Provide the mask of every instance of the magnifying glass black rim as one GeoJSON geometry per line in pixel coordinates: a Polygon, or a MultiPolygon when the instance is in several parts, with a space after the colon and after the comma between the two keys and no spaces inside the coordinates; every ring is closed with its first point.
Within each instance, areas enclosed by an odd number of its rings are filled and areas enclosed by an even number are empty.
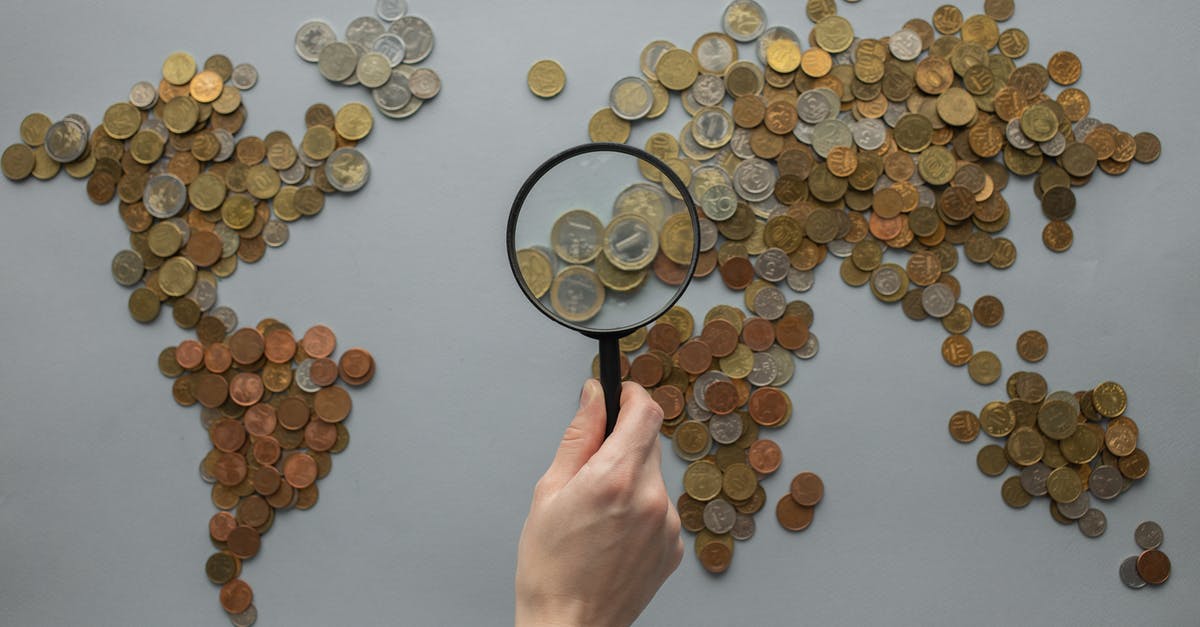
{"type": "Polygon", "coordinates": [[[695,204],[686,186],[677,174],[661,160],[645,151],[625,144],[599,142],[579,145],[565,150],[545,161],[529,176],[520,189],[511,207],[506,230],[507,255],[514,278],[525,295],[536,308],[550,319],[566,327],[593,338],[609,336],[621,337],[629,334],[660,317],[673,307],[685,291],[693,277],[697,266],[700,249],[700,236],[698,214],[695,204]],[[569,159],[592,152],[618,152],[633,156],[654,166],[680,191],[683,201],[688,208],[693,230],[693,247],[688,272],[670,300],[656,313],[634,324],[614,329],[596,330],[565,320],[555,314],[532,293],[521,276],[516,252],[515,229],[520,211],[528,195],[543,176],[556,166],[569,159]]]}

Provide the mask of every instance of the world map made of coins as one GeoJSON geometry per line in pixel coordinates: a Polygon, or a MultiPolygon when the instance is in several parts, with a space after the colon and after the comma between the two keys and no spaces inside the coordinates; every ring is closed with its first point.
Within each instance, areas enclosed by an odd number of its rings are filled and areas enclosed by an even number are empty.
{"type": "MultiPolygon", "coordinates": [[[[779,387],[792,375],[791,354],[810,359],[817,351],[810,306],[782,291],[805,292],[813,286],[813,270],[830,256],[840,259],[840,278],[918,321],[933,318],[947,331],[941,356],[982,386],[1002,378],[1002,364],[993,351],[975,349],[967,334],[973,323],[992,328],[1003,322],[1004,303],[988,294],[967,306],[953,272],[963,255],[973,264],[1005,270],[1016,263],[1017,245],[1000,235],[1012,216],[1003,194],[1011,175],[1030,176],[1046,221],[1042,243],[1056,253],[1071,248],[1074,188],[1089,183],[1097,169],[1112,177],[1159,158],[1161,143],[1151,132],[1131,134],[1091,116],[1091,99],[1074,85],[1081,77],[1082,61],[1068,50],[1054,53],[1046,64],[1017,62],[1028,53],[1029,39],[1019,28],[1000,28],[1015,13],[1012,0],[985,0],[983,13],[967,16],[954,5],[942,5],[929,19],[913,18],[888,37],[860,38],[832,0],[809,0],[805,12],[814,25],[804,41],[788,26],[769,26],[764,8],[752,0],[733,0],[721,17],[722,32],[702,33],[688,50],[663,39],[649,43],[639,56],[641,75],[619,79],[587,126],[592,141],[627,142],[634,123],[663,116],[675,94],[691,118],[678,133],[654,132],[643,146],[682,178],[701,211],[701,254],[695,277],[718,274],[726,287],[743,292],[745,311],[724,304],[710,311],[695,336],[690,313],[678,307],[663,320],[623,340],[628,376],[651,392],[668,416],[662,431],[688,466],[678,506],[702,566],[713,573],[728,569],[734,540],[747,538],[753,526],[742,517],[762,506],[764,498],[730,493],[722,473],[733,467],[737,485],[766,478],[780,453],[772,441],[756,440],[758,429],[782,426],[756,416],[754,398],[788,399],[779,387]]],[[[989,405],[985,409],[994,437],[1007,437],[1009,446],[982,449],[980,467],[998,475],[1010,464],[1022,471],[1001,487],[1005,502],[1018,507],[1042,493],[1048,474],[1055,474],[1051,513],[1094,538],[1106,528],[1103,514],[1086,503],[1087,489],[1111,499],[1147,471],[1149,461],[1136,444],[1136,426],[1128,416],[1099,414],[1095,391],[1046,393],[989,405]]],[[[777,519],[787,529],[807,527],[816,499],[797,488],[798,476],[777,508],[777,519]]],[[[527,78],[531,92],[550,99],[565,88],[566,73],[556,60],[534,62],[527,78]]],[[[1034,364],[1046,356],[1049,342],[1041,332],[1029,329],[1016,338],[1019,357],[1034,364]]],[[[660,254],[646,270],[665,282],[686,273],[687,267],[660,254]]],[[[661,189],[642,197],[661,200],[649,213],[669,216],[679,208],[661,189]]],[[[962,411],[951,420],[951,433],[962,442],[974,414],[962,411]]],[[[1008,379],[1010,392],[1021,382],[1036,387],[1037,373],[1017,372],[1008,379]]],[[[645,169],[645,189],[662,182],[660,173],[645,169]]]]}

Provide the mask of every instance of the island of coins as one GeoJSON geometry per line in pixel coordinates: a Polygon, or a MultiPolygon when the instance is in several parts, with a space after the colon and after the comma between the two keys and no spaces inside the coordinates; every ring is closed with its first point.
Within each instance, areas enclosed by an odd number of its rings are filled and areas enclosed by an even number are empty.
{"type": "MultiPolygon", "coordinates": [[[[820,344],[812,331],[813,311],[802,299],[787,302],[781,290],[766,282],[747,291],[746,305],[752,316],[738,308],[720,304],[709,311],[699,325],[689,310],[676,305],[647,330],[643,328],[620,340],[622,375],[644,387],[664,411],[663,435],[671,440],[671,448],[678,457],[689,464],[683,476],[683,491],[676,504],[684,529],[695,534],[694,549],[701,566],[710,573],[725,573],[732,561],[735,541],[749,540],[756,528],[754,515],[768,503],[762,483],[782,465],[782,449],[767,433],[788,424],[794,411],[791,399],[782,388],[796,372],[793,356],[805,360],[815,357],[820,344]]],[[[776,518],[785,529],[798,532],[808,527],[824,489],[820,478],[812,473],[802,473],[792,480],[789,490],[776,506],[776,518]]],[[[593,362],[593,374],[598,376],[599,356],[593,362]]]]}
{"type": "Polygon", "coordinates": [[[306,130],[298,148],[284,131],[272,131],[263,137],[239,135],[249,114],[241,95],[257,83],[257,71],[249,64],[234,65],[224,54],[212,55],[199,67],[191,53],[175,52],[166,57],[158,85],[143,81],[132,86],[127,99],[110,105],[94,131],[85,118],[73,113],[56,122],[40,112],[28,115],[20,125],[21,140],[4,151],[4,174],[15,181],[31,175],[44,181],[62,169],[75,178],[87,178],[86,195],[99,206],[118,198],[120,217],[129,232],[129,248],[119,251],[112,260],[112,276],[119,285],[133,289],[127,302],[132,319],[145,324],[158,318],[163,302],[170,304],[176,324],[191,329],[216,303],[218,281],[233,274],[241,263],[257,263],[269,248],[282,246],[289,238],[289,223],[322,212],[327,194],[358,191],[369,180],[369,161],[355,146],[370,133],[374,120],[366,105],[350,102],[335,112],[325,104],[313,104],[306,113],[306,130]],[[25,154],[33,154],[33,170],[24,169],[25,154]]]}
{"type": "Polygon", "coordinates": [[[416,113],[426,101],[435,97],[441,90],[441,78],[432,68],[416,66],[429,56],[434,46],[434,34],[429,24],[422,18],[409,14],[406,0],[376,0],[375,15],[364,15],[351,20],[344,31],[344,39],[339,41],[337,33],[329,23],[319,20],[311,20],[301,25],[295,34],[294,47],[296,54],[305,61],[316,64],[319,74],[328,81],[348,86],[361,85],[369,90],[378,112],[390,119],[405,119],[416,113]]]}
{"type": "Polygon", "coordinates": [[[1122,561],[1119,567],[1119,577],[1123,584],[1132,589],[1140,589],[1148,584],[1156,586],[1164,584],[1169,577],[1171,566],[1169,558],[1160,549],[1164,539],[1163,528],[1156,521],[1144,521],[1137,526],[1134,533],[1135,542],[1143,551],[1139,554],[1129,556],[1122,561]]]}
{"type": "Polygon", "coordinates": [[[351,409],[351,397],[345,386],[365,386],[375,375],[375,363],[370,353],[362,348],[347,348],[336,358],[337,338],[326,325],[314,325],[297,338],[286,324],[268,317],[252,327],[239,327],[236,313],[223,305],[200,317],[195,338],[164,348],[157,359],[161,374],[173,378],[172,397],[182,406],[200,405],[202,425],[208,433],[212,448],[199,465],[201,479],[211,485],[211,499],[218,511],[208,520],[208,533],[216,550],[203,565],[210,582],[220,586],[219,602],[235,625],[249,625],[257,615],[251,587],[240,577],[242,562],[259,554],[262,536],[272,528],[278,511],[311,509],[318,500],[318,481],[330,473],[333,455],[342,452],[350,442],[346,422],[351,409]]]}
{"type": "Polygon", "coordinates": [[[1010,467],[1018,472],[1007,477],[1000,486],[1001,498],[1011,508],[1025,508],[1038,496],[1047,496],[1050,517],[1064,525],[1074,524],[1087,537],[1098,537],[1106,531],[1108,521],[1098,505],[1116,498],[1149,473],[1149,457],[1139,445],[1139,425],[1127,413],[1128,398],[1122,385],[1109,380],[1083,391],[1051,391],[1044,377],[1034,372],[1018,371],[1009,377],[1006,384],[1009,400],[988,402],[977,414],[965,409],[952,414],[948,426],[951,438],[960,443],[973,443],[981,432],[1000,443],[990,443],[977,450],[976,463],[981,472],[990,477],[1001,477],[1010,467]]]}

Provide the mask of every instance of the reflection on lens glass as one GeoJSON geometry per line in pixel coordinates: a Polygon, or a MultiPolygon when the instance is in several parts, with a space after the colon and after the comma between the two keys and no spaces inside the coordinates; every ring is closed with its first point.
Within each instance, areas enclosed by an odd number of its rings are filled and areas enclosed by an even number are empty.
{"type": "Polygon", "coordinates": [[[556,165],[541,177],[523,200],[514,230],[515,254],[521,277],[529,291],[559,319],[595,330],[623,328],[647,319],[672,300],[691,273],[696,237],[691,214],[681,199],[684,193],[653,165],[628,154],[616,152],[595,152],[576,155],[556,165]]]}

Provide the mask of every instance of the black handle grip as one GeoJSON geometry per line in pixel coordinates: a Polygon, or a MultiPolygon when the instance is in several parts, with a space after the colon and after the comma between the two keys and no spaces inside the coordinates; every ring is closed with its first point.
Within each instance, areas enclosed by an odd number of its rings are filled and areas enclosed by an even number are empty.
{"type": "Polygon", "coordinates": [[[600,381],[604,392],[606,419],[605,437],[611,434],[615,427],[620,408],[621,388],[622,384],[620,369],[620,352],[618,344],[618,338],[610,336],[601,336],[599,340],[599,351],[600,381]]]}

